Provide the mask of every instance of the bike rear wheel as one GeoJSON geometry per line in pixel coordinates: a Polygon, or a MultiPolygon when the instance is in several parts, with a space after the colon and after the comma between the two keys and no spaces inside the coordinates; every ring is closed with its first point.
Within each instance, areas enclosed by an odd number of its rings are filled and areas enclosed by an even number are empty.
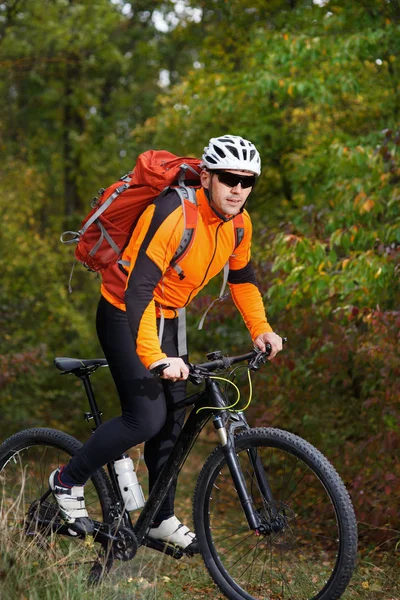
{"type": "MultiPolygon", "coordinates": [[[[112,559],[99,544],[94,543],[92,538],[83,539],[73,535],[62,535],[56,531],[64,524],[59,514],[58,506],[51,492],[42,503],[37,502],[49,488],[48,480],[50,473],[60,465],[67,463],[70,457],[76,453],[82,445],[79,441],[65,433],[53,429],[37,428],[19,432],[8,439],[0,447],[0,479],[1,525],[3,540],[8,551],[17,555],[20,560],[29,559],[36,561],[46,559],[57,565],[60,570],[83,569],[91,578],[93,583],[100,580],[103,575],[111,566],[112,559]]],[[[98,470],[85,485],[85,502],[89,517],[97,521],[106,521],[111,502],[109,482],[103,470],[98,470]]]]}
{"type": "Polygon", "coordinates": [[[333,467],[317,449],[297,436],[278,429],[262,428],[250,430],[235,436],[235,448],[253,505],[268,533],[258,535],[250,530],[221,449],[217,447],[205,463],[198,480],[194,498],[194,522],[201,553],[209,572],[220,589],[232,600],[337,600],[343,593],[350,580],[354,567],[357,549],[357,533],[355,516],[349,496],[340,478],[333,467]],[[263,468],[273,495],[273,502],[267,501],[260,488],[255,471],[255,455],[263,468]]]}

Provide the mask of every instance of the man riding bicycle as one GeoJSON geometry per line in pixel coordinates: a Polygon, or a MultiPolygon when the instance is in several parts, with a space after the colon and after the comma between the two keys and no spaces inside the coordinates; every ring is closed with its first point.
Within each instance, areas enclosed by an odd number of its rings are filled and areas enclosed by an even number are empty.
{"type": "MultiPolygon", "coordinates": [[[[226,135],[211,139],[202,156],[201,186],[196,193],[198,219],[193,242],[179,264],[179,273],[169,265],[180,243],[185,228],[180,197],[174,190],[153,202],[142,214],[122,257],[122,264],[129,264],[127,271],[119,263],[104,272],[96,322],[98,336],[118,391],[122,414],[101,425],[66,466],[56,469],[50,476],[49,482],[62,516],[72,529],[80,533],[93,533],[93,524],[85,508],[83,486],[97,469],[120,456],[132,446],[145,442],[144,457],[149,473],[149,486],[151,490],[182,428],[186,409],[173,412],[167,410],[185,397],[186,381],[188,376],[186,338],[182,328],[181,311],[205,285],[229,263],[228,282],[233,299],[243,318],[255,346],[264,351],[267,343],[271,345],[271,359],[282,349],[282,341],[268,323],[250,259],[252,229],[250,217],[244,207],[261,171],[260,155],[251,142],[238,136],[226,135]],[[233,217],[243,213],[244,231],[240,243],[236,245],[233,217]],[[166,363],[160,379],[153,377],[149,370],[166,363]]],[[[196,550],[195,535],[174,516],[175,486],[171,486],[148,535],[152,538],[172,543],[184,549],[196,550]]]]}

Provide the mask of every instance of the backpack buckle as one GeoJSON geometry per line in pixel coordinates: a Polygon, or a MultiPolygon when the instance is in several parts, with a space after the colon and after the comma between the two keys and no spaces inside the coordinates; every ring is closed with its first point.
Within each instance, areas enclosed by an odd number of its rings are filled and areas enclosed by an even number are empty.
{"type": "Polygon", "coordinates": [[[101,198],[105,191],[105,188],[100,188],[97,194],[98,195],[94,197],[91,203],[91,207],[94,208],[98,205],[101,198]]]}
{"type": "Polygon", "coordinates": [[[133,176],[133,173],[128,173],[121,177],[120,176],[120,180],[126,182],[130,183],[131,180],[133,176]]]}

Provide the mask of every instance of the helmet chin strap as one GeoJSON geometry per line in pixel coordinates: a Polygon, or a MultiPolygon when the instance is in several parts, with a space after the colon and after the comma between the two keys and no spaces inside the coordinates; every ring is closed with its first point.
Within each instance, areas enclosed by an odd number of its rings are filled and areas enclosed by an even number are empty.
{"type": "MultiPolygon", "coordinates": [[[[210,171],[209,171],[211,175],[210,180],[210,188],[204,188],[204,191],[209,203],[209,205],[212,210],[222,221],[227,222],[233,219],[236,215],[234,215],[227,217],[221,213],[215,208],[212,196],[212,190],[211,192],[212,182],[212,178],[214,174],[210,171]]],[[[241,208],[238,214],[241,212],[243,212],[245,204],[246,204],[247,200],[246,201],[241,208]]]]}

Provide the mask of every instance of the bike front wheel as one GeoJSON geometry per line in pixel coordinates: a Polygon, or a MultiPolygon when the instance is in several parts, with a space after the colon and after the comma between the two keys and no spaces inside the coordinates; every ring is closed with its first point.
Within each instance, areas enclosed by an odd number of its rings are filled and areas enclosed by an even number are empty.
{"type": "MultiPolygon", "coordinates": [[[[60,534],[64,524],[60,516],[58,506],[51,492],[41,501],[49,489],[49,474],[60,465],[64,464],[78,451],[82,444],[70,435],[56,430],[44,428],[36,428],[19,432],[8,439],[0,447],[0,466],[1,522],[2,542],[11,556],[18,556],[19,560],[28,559],[41,563],[46,554],[48,560],[57,565],[60,571],[65,568],[67,577],[70,571],[84,566],[93,582],[98,581],[110,566],[112,560],[106,556],[103,548],[93,542],[92,538],[84,540],[70,531],[70,535],[60,534]]],[[[89,517],[96,521],[106,521],[110,505],[110,485],[104,471],[100,470],[95,473],[85,486],[85,502],[89,517]]]]}
{"type": "Polygon", "coordinates": [[[351,501],[343,483],[333,467],[322,454],[309,443],[290,433],[272,428],[251,429],[235,436],[235,449],[253,506],[257,512],[265,533],[252,531],[249,527],[221,448],[217,447],[205,463],[198,480],[194,498],[194,519],[196,534],[204,561],[214,581],[225,595],[232,600],[336,600],[341,597],[350,580],[354,567],[357,549],[357,532],[355,516],[351,501]],[[262,479],[267,480],[270,494],[266,494],[262,479]],[[265,475],[260,476],[260,468],[265,475]]]}

